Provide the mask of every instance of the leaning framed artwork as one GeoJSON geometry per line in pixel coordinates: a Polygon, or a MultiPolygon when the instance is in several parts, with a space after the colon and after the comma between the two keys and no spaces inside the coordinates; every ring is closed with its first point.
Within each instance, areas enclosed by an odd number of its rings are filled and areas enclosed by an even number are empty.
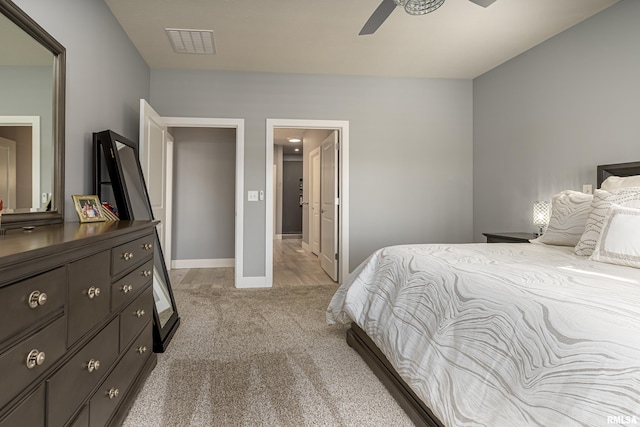
{"type": "Polygon", "coordinates": [[[98,196],[94,195],[71,195],[79,218],[80,223],[91,222],[97,222],[106,221],[106,217],[102,211],[100,202],[98,196]]]}

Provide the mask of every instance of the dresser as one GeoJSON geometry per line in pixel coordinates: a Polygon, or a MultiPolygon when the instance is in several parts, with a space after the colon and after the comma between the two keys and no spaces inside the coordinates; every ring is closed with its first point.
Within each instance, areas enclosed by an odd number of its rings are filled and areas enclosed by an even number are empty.
{"type": "Polygon", "coordinates": [[[38,227],[30,231],[10,230],[0,238],[0,372],[2,384],[0,388],[0,427],[26,426],[36,427],[120,425],[146,378],[156,364],[156,356],[153,352],[153,263],[154,221],[117,221],[98,223],[68,223],[38,227]]]}

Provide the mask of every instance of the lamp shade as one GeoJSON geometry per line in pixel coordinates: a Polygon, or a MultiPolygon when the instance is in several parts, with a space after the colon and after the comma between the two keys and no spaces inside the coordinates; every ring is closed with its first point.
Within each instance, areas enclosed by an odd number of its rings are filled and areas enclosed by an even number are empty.
{"type": "Polygon", "coordinates": [[[542,229],[543,228],[548,225],[550,218],[550,206],[548,202],[544,201],[536,201],[533,206],[533,224],[542,229]]]}

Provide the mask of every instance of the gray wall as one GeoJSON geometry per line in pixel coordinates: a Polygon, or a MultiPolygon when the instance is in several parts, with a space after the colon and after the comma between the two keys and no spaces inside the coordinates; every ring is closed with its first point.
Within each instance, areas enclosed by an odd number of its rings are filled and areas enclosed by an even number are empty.
{"type": "Polygon", "coordinates": [[[233,259],[235,248],[235,207],[236,133],[235,129],[202,128],[172,128],[171,133],[174,138],[173,204],[172,257],[177,260],[202,259],[233,259]]]}
{"type": "Polygon", "coordinates": [[[350,124],[350,261],[352,269],[374,250],[389,244],[420,242],[464,242],[472,240],[472,82],[468,80],[380,78],[152,69],[151,74],[151,104],[163,116],[244,118],[245,122],[244,273],[246,277],[265,276],[265,202],[246,202],[246,190],[265,190],[266,118],[347,120],[350,124]]]}
{"type": "Polygon", "coordinates": [[[484,241],[481,232],[502,231],[533,231],[531,213],[534,200],[550,200],[552,195],[564,189],[582,190],[582,184],[596,185],[596,165],[640,160],[640,50],[637,45],[640,40],[640,0],[624,0],[599,14],[477,78],[473,81],[474,111],[474,240],[484,241]]]}
{"type": "Polygon", "coordinates": [[[133,140],[138,141],[139,98],[149,98],[150,76],[148,67],[103,1],[61,0],[52,1],[32,0],[13,0],[16,4],[26,12],[65,47],[67,52],[66,111],[65,218],[69,221],[76,221],[77,217],[71,199],[72,194],[86,194],[92,192],[92,132],[110,129],[133,140]]]}
{"type": "Polygon", "coordinates": [[[303,178],[303,166],[302,155],[296,156],[289,155],[284,157],[283,168],[283,202],[282,225],[282,234],[302,234],[302,207],[299,202],[303,191],[300,187],[300,178],[303,178]]]}
{"type": "MultiPolygon", "coordinates": [[[[34,66],[0,66],[0,116],[38,116],[40,120],[40,161],[42,165],[40,176],[40,192],[52,192],[53,169],[52,164],[53,152],[52,137],[53,69],[53,59],[50,67],[34,66]]],[[[31,191],[31,174],[32,164],[30,160],[26,165],[18,166],[18,178],[17,187],[24,186],[24,176],[29,175],[28,196],[24,197],[17,195],[18,201],[17,208],[28,208],[40,206],[32,206],[31,191]]],[[[20,195],[27,193],[18,189],[20,195]]],[[[32,148],[28,147],[29,156],[32,148]]],[[[31,136],[28,137],[31,145],[31,136]]],[[[16,150],[20,152],[20,146],[16,150]]],[[[31,133],[31,127],[28,128],[31,133]]]]}

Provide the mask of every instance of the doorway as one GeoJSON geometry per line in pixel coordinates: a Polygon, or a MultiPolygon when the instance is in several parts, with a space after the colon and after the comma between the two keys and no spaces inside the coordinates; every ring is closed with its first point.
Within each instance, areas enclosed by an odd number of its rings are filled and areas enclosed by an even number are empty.
{"type": "MultiPolygon", "coordinates": [[[[235,130],[235,223],[234,238],[235,246],[233,263],[234,267],[234,284],[236,288],[254,287],[255,277],[244,277],[243,250],[244,210],[243,200],[244,182],[244,119],[216,118],[163,117],[158,116],[158,119],[162,121],[161,125],[166,128],[229,128],[235,130]]],[[[173,170],[168,170],[168,178],[172,179],[173,170]]],[[[172,224],[167,221],[166,227],[171,230],[172,224]]],[[[141,135],[139,140],[143,141],[145,138],[141,135]]],[[[141,129],[147,128],[143,123],[141,129]]],[[[172,221],[169,216],[168,221],[172,221]]],[[[172,197],[168,194],[167,198],[172,197]]]]}
{"type": "MultiPolygon", "coordinates": [[[[267,119],[266,168],[267,173],[266,182],[266,189],[277,188],[277,167],[273,167],[274,161],[274,138],[275,130],[286,128],[290,129],[315,130],[334,131],[339,144],[332,147],[336,150],[339,145],[339,156],[335,157],[335,165],[331,166],[335,171],[335,184],[340,196],[330,198],[336,213],[334,219],[336,224],[335,233],[335,253],[331,252],[331,258],[335,257],[336,271],[335,277],[340,284],[348,272],[349,245],[348,232],[349,193],[348,182],[349,176],[348,169],[349,125],[346,121],[321,120],[267,119]]],[[[266,258],[265,262],[267,287],[273,285],[273,245],[274,233],[277,222],[274,217],[277,213],[277,203],[276,192],[272,191],[266,198],[266,258]]],[[[310,187],[306,186],[305,196],[302,203],[308,209],[302,216],[307,219],[309,202],[308,195],[310,187]]],[[[312,246],[307,240],[304,246],[307,251],[311,252],[312,246]]],[[[308,168],[305,168],[304,181],[309,177],[308,168]]],[[[313,222],[308,221],[308,226],[313,222]]]]}

